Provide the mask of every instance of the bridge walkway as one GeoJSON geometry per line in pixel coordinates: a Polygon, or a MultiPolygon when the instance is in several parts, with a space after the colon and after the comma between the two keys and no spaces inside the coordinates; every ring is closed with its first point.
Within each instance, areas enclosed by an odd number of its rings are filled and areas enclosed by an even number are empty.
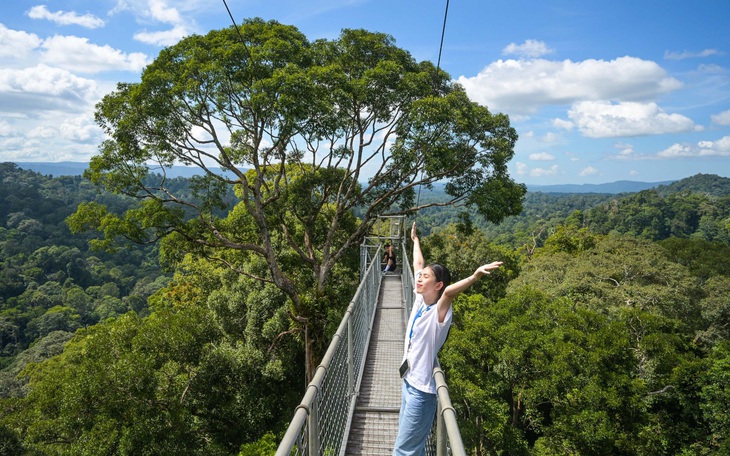
{"type": "Polygon", "coordinates": [[[388,273],[382,278],[380,295],[375,313],[372,332],[364,369],[361,386],[350,431],[346,454],[351,456],[362,455],[391,455],[398,428],[398,417],[401,401],[401,380],[397,371],[402,358],[405,332],[405,307],[401,276],[395,273],[388,273]]]}

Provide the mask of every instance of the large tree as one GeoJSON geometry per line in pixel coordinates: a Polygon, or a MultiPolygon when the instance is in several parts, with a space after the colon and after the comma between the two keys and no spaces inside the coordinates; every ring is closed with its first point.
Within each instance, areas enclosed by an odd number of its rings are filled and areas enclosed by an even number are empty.
{"type": "Polygon", "coordinates": [[[313,373],[317,357],[312,343],[321,331],[328,301],[335,299],[330,291],[333,267],[359,244],[380,214],[406,214],[434,205],[471,205],[493,222],[520,213],[525,187],[512,181],[507,168],[517,136],[506,115],[494,113],[470,100],[463,89],[430,62],[418,62],[388,35],[360,30],[344,30],[337,39],[310,41],[294,27],[253,18],[242,25],[186,38],[165,50],[144,70],[140,83],[123,83],[97,105],[96,120],[108,136],[91,162],[86,177],[112,191],[140,198],[140,207],[116,218],[99,205],[81,205],[70,223],[75,230],[94,228],[104,230],[107,241],[122,235],[140,243],[163,239],[163,257],[175,259],[182,251],[223,262],[235,270],[274,284],[291,299],[291,318],[306,340],[308,374],[313,373]],[[176,163],[199,167],[201,175],[194,179],[190,198],[168,188],[167,169],[176,163]],[[418,190],[444,183],[449,200],[419,205],[418,190]],[[264,259],[269,268],[262,275],[244,267],[251,256],[264,259]],[[238,200],[233,208],[223,208],[224,197],[233,191],[238,200]]]}

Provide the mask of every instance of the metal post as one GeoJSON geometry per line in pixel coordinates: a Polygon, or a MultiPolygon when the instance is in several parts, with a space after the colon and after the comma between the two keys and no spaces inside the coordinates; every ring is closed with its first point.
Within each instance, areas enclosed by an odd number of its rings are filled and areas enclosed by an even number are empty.
{"type": "Polygon", "coordinates": [[[368,250],[367,252],[368,246],[364,244],[360,246],[360,282],[364,279],[367,267],[367,260],[368,250]]]}
{"type": "Polygon", "coordinates": [[[438,408],[436,430],[436,456],[447,456],[447,439],[446,428],[444,420],[442,413],[443,412],[442,405],[439,400],[438,408]]]}
{"type": "Polygon", "coordinates": [[[348,390],[348,394],[351,398],[355,393],[354,363],[354,344],[353,327],[352,318],[349,318],[347,325],[347,350],[348,390]]]}
{"type": "MultiPolygon", "coordinates": [[[[439,407],[439,417],[437,422],[437,434],[442,432],[438,427],[440,427],[446,434],[450,448],[452,454],[456,456],[466,456],[464,445],[459,430],[455,412],[450,399],[444,375],[437,360],[433,373],[436,383],[439,407]]],[[[437,435],[437,440],[441,436],[437,435]]]]}
{"type": "Polygon", "coordinates": [[[320,444],[319,439],[318,412],[318,399],[315,397],[312,403],[310,413],[308,419],[308,450],[309,456],[318,456],[320,444]]]}

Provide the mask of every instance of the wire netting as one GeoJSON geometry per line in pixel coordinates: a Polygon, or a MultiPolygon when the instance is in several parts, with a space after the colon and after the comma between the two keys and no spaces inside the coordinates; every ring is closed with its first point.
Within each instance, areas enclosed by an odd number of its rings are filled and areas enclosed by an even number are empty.
{"type": "MultiPolygon", "coordinates": [[[[370,264],[351,304],[351,313],[346,314],[345,318],[350,320],[349,325],[341,325],[328,350],[335,350],[328,364],[319,366],[326,368],[320,384],[317,385],[316,405],[310,408],[309,414],[316,414],[319,448],[317,455],[339,455],[346,441],[345,430],[351,418],[351,401],[355,386],[359,383],[370,333],[373,316],[376,308],[382,276],[378,261],[381,249],[376,247],[374,256],[365,251],[364,264],[370,264]],[[348,370],[348,337],[352,343],[352,368],[348,370]],[[352,328],[352,334],[348,334],[348,328],[352,328]],[[354,386],[353,391],[349,391],[350,385],[354,386]]],[[[307,454],[309,426],[303,424],[291,454],[298,455],[307,454]]]]}

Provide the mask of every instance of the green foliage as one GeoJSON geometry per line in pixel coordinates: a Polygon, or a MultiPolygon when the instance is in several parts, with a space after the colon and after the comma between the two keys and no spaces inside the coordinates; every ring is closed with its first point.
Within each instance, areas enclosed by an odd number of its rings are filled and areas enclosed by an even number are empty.
{"type": "MultiPolygon", "coordinates": [[[[79,334],[73,342],[67,345],[63,355],[28,371],[31,391],[27,399],[40,413],[40,421],[51,425],[58,441],[78,442],[69,446],[72,450],[77,443],[101,448],[107,446],[125,448],[124,455],[141,446],[152,450],[155,444],[178,445],[183,448],[189,439],[183,436],[185,415],[180,407],[185,398],[185,390],[195,375],[195,365],[202,354],[199,339],[210,337],[205,320],[194,313],[174,313],[159,311],[143,321],[131,313],[107,325],[97,325],[79,334]],[[150,428],[143,417],[157,415],[159,428],[150,428]],[[44,393],[51,388],[59,398],[44,393]],[[56,404],[67,404],[59,410],[56,404]],[[97,434],[97,429],[108,435],[97,434]]],[[[54,439],[44,431],[38,443],[54,439]]],[[[41,426],[30,426],[29,435],[33,434],[41,426]]]]}
{"type": "MultiPolygon", "coordinates": [[[[508,246],[496,243],[478,216],[455,216],[456,225],[432,228],[422,244],[428,258],[448,265],[456,278],[467,275],[485,260],[503,260],[505,265],[456,300],[453,330],[441,355],[464,441],[478,454],[632,454],[723,454],[727,449],[727,345],[730,314],[726,243],[707,240],[695,234],[653,242],[633,236],[601,235],[590,230],[590,205],[607,196],[527,194],[524,221],[505,220],[505,227],[518,227],[508,246]]],[[[31,222],[18,231],[24,216],[14,210],[0,233],[3,256],[0,332],[4,361],[0,379],[0,449],[25,454],[272,454],[302,391],[306,343],[301,327],[290,320],[294,303],[281,288],[256,278],[271,276],[267,260],[244,252],[210,248],[222,266],[236,264],[236,271],[186,254],[186,239],[168,235],[161,250],[178,272],[174,281],[147,271],[156,251],[89,252],[84,245],[57,243],[26,249],[13,244],[38,232],[31,222]]],[[[339,173],[323,170],[310,174],[304,166],[263,214],[273,222],[286,222],[290,231],[272,231],[280,266],[298,286],[313,290],[318,280],[288,240],[321,247],[328,241],[327,228],[337,217],[326,186],[340,178],[339,173]]],[[[322,296],[304,292],[301,303],[313,326],[331,334],[352,294],[358,253],[353,249],[329,270],[330,280],[322,296]]],[[[172,188],[205,204],[221,233],[235,232],[239,240],[259,244],[262,239],[256,220],[232,191],[216,201],[206,182],[175,182],[172,188]],[[221,200],[232,210],[219,209],[221,200]]],[[[339,221],[338,242],[361,225],[351,213],[339,221]]],[[[647,205],[663,205],[672,193],[641,196],[647,205]]],[[[122,212],[102,212],[124,225],[122,212]]],[[[187,218],[193,231],[203,226],[199,219],[187,218]]],[[[323,338],[309,348],[322,351],[328,339],[323,338]]],[[[15,170],[8,177],[22,180],[26,173],[15,170]]],[[[140,223],[155,214],[153,210],[136,218],[140,223]]],[[[37,180],[63,194],[55,183],[37,180]]],[[[420,199],[430,202],[436,193],[425,193],[420,199]]],[[[277,169],[266,176],[274,185],[277,169]]]]}
{"type": "MultiPolygon", "coordinates": [[[[730,244],[727,234],[730,227],[727,199],[730,191],[727,178],[711,175],[696,175],[656,189],[634,194],[558,193],[526,192],[520,214],[507,217],[498,224],[491,223],[475,211],[452,207],[436,207],[425,209],[419,216],[419,228],[425,236],[434,228],[460,222],[466,214],[473,222],[473,226],[482,230],[495,243],[519,249],[529,256],[535,249],[543,246],[545,241],[559,225],[566,225],[587,228],[594,232],[603,233],[615,232],[630,234],[653,240],[665,239],[671,236],[685,238],[689,237],[730,244]]],[[[446,198],[443,187],[435,186],[431,188],[418,188],[419,201],[444,202],[446,198]]]]}
{"type": "Polygon", "coordinates": [[[707,440],[707,447],[716,450],[718,454],[724,454],[730,451],[730,412],[726,406],[730,401],[730,343],[727,338],[723,343],[717,345],[710,354],[709,360],[711,363],[706,371],[702,373],[703,379],[700,395],[702,399],[702,410],[709,424],[711,432],[707,440]]]}
{"type": "Polygon", "coordinates": [[[724,275],[711,278],[704,283],[702,299],[699,305],[702,318],[706,323],[702,329],[698,332],[696,342],[703,345],[713,346],[722,341],[730,340],[730,302],[727,298],[730,294],[730,275],[724,275]]]}
{"type": "Polygon", "coordinates": [[[597,236],[587,229],[581,227],[577,224],[570,224],[570,217],[566,222],[565,226],[559,225],[545,242],[544,251],[551,251],[567,253],[572,255],[592,249],[596,244],[597,240],[597,236]]]}
{"type": "Polygon", "coordinates": [[[730,193],[728,179],[698,175],[665,188],[647,190],[594,207],[586,215],[587,224],[593,231],[604,234],[611,232],[631,235],[651,240],[661,240],[670,237],[695,237],[706,240],[730,244],[730,232],[727,227],[730,216],[730,193]],[[712,193],[704,192],[709,180],[714,184],[712,193]],[[678,191],[670,193],[670,188],[678,191]],[[717,190],[724,189],[722,193],[717,190]]]}
{"type": "Polygon", "coordinates": [[[10,163],[2,163],[0,169],[0,234],[0,355],[0,397],[23,395],[22,384],[10,373],[17,373],[17,367],[27,362],[22,354],[36,343],[57,332],[68,333],[110,317],[115,317],[132,309],[143,314],[147,312],[146,297],[167,283],[158,266],[155,247],[123,246],[115,252],[92,252],[87,245],[95,239],[87,234],[73,236],[65,222],[79,204],[103,206],[108,214],[115,214],[130,208],[130,200],[99,192],[88,182],[77,177],[64,176],[56,178],[22,170],[10,163]]]}
{"type": "Polygon", "coordinates": [[[520,268],[520,260],[514,253],[505,248],[489,243],[483,232],[476,230],[468,234],[461,231],[457,225],[450,225],[445,228],[434,232],[424,240],[422,248],[425,257],[434,262],[446,265],[450,271],[453,281],[470,276],[479,266],[494,261],[503,261],[502,266],[470,287],[469,293],[482,295],[493,300],[503,297],[506,293],[507,284],[519,274],[520,268]]]}
{"type": "Polygon", "coordinates": [[[631,400],[643,387],[629,375],[633,362],[625,329],[607,322],[605,317],[590,311],[576,311],[567,299],[551,298],[533,289],[524,288],[495,303],[487,304],[477,299],[459,303],[456,310],[463,313],[463,326],[452,329],[450,341],[442,356],[443,363],[448,367],[450,388],[456,397],[463,400],[466,422],[462,429],[464,438],[487,454],[533,454],[527,449],[534,445],[536,454],[552,454],[567,445],[572,454],[616,454],[621,446],[620,435],[632,429],[639,405],[631,400]]]}
{"type": "Polygon", "coordinates": [[[275,455],[277,448],[277,440],[274,434],[268,431],[262,438],[255,442],[242,445],[238,456],[271,456],[275,455]]]}
{"type": "Polygon", "coordinates": [[[727,277],[718,258],[707,252],[694,262],[691,252],[705,241],[689,240],[665,244],[684,248],[666,250],[657,244],[630,237],[600,236],[580,227],[580,216],[575,213],[570,224],[559,227],[523,266],[519,276],[508,284],[506,296],[494,303],[481,296],[459,299],[455,306],[455,325],[440,358],[447,372],[452,398],[464,418],[461,427],[465,442],[479,454],[596,454],[721,454],[727,439],[724,417],[727,327],[727,277]],[[696,267],[703,259],[709,263],[703,268],[696,267]]]}
{"type": "Polygon", "coordinates": [[[730,186],[730,178],[707,174],[697,174],[688,178],[677,181],[667,185],[662,185],[656,188],[659,194],[665,196],[676,193],[697,193],[720,197],[728,195],[728,189],[730,186]]]}
{"type": "Polygon", "coordinates": [[[27,391],[24,379],[18,375],[29,363],[39,363],[54,356],[61,354],[66,343],[72,338],[74,334],[70,332],[60,331],[54,331],[38,339],[27,349],[22,352],[4,369],[0,373],[0,397],[23,397],[27,391]]]}
{"type": "Polygon", "coordinates": [[[730,276],[730,264],[727,260],[730,256],[730,245],[718,242],[713,242],[698,238],[681,238],[671,237],[657,243],[664,248],[669,259],[688,268],[689,272],[693,275],[704,281],[719,275],[730,276]]]}
{"type": "MultiPolygon", "coordinates": [[[[664,250],[649,242],[630,237],[594,237],[595,247],[575,251],[569,243],[565,250],[558,250],[552,255],[550,248],[534,256],[532,261],[525,265],[523,272],[511,285],[516,287],[533,283],[541,283],[541,289],[555,296],[564,296],[590,309],[608,311],[625,306],[655,312],[671,318],[679,318],[689,328],[698,328],[697,298],[701,295],[699,291],[699,282],[683,268],[667,259],[664,250]]],[[[566,230],[557,232],[560,238],[564,238],[566,230]]],[[[549,241],[548,246],[557,246],[561,244],[549,241]]]]}
{"type": "Polygon", "coordinates": [[[154,310],[146,319],[130,313],[108,322],[79,330],[61,354],[38,364],[29,363],[20,375],[28,378],[28,395],[15,402],[6,401],[3,406],[19,408],[16,413],[7,413],[0,423],[18,432],[26,449],[47,454],[230,454],[273,429],[280,429],[299,398],[303,375],[300,344],[275,337],[290,328],[285,312],[287,300],[268,285],[235,275],[202,262],[185,263],[186,274],[178,274],[172,285],[159,291],[152,299],[154,310]]]}
{"type": "Polygon", "coordinates": [[[23,447],[17,435],[10,429],[3,425],[0,425],[0,456],[15,456],[23,454],[23,447]]]}

